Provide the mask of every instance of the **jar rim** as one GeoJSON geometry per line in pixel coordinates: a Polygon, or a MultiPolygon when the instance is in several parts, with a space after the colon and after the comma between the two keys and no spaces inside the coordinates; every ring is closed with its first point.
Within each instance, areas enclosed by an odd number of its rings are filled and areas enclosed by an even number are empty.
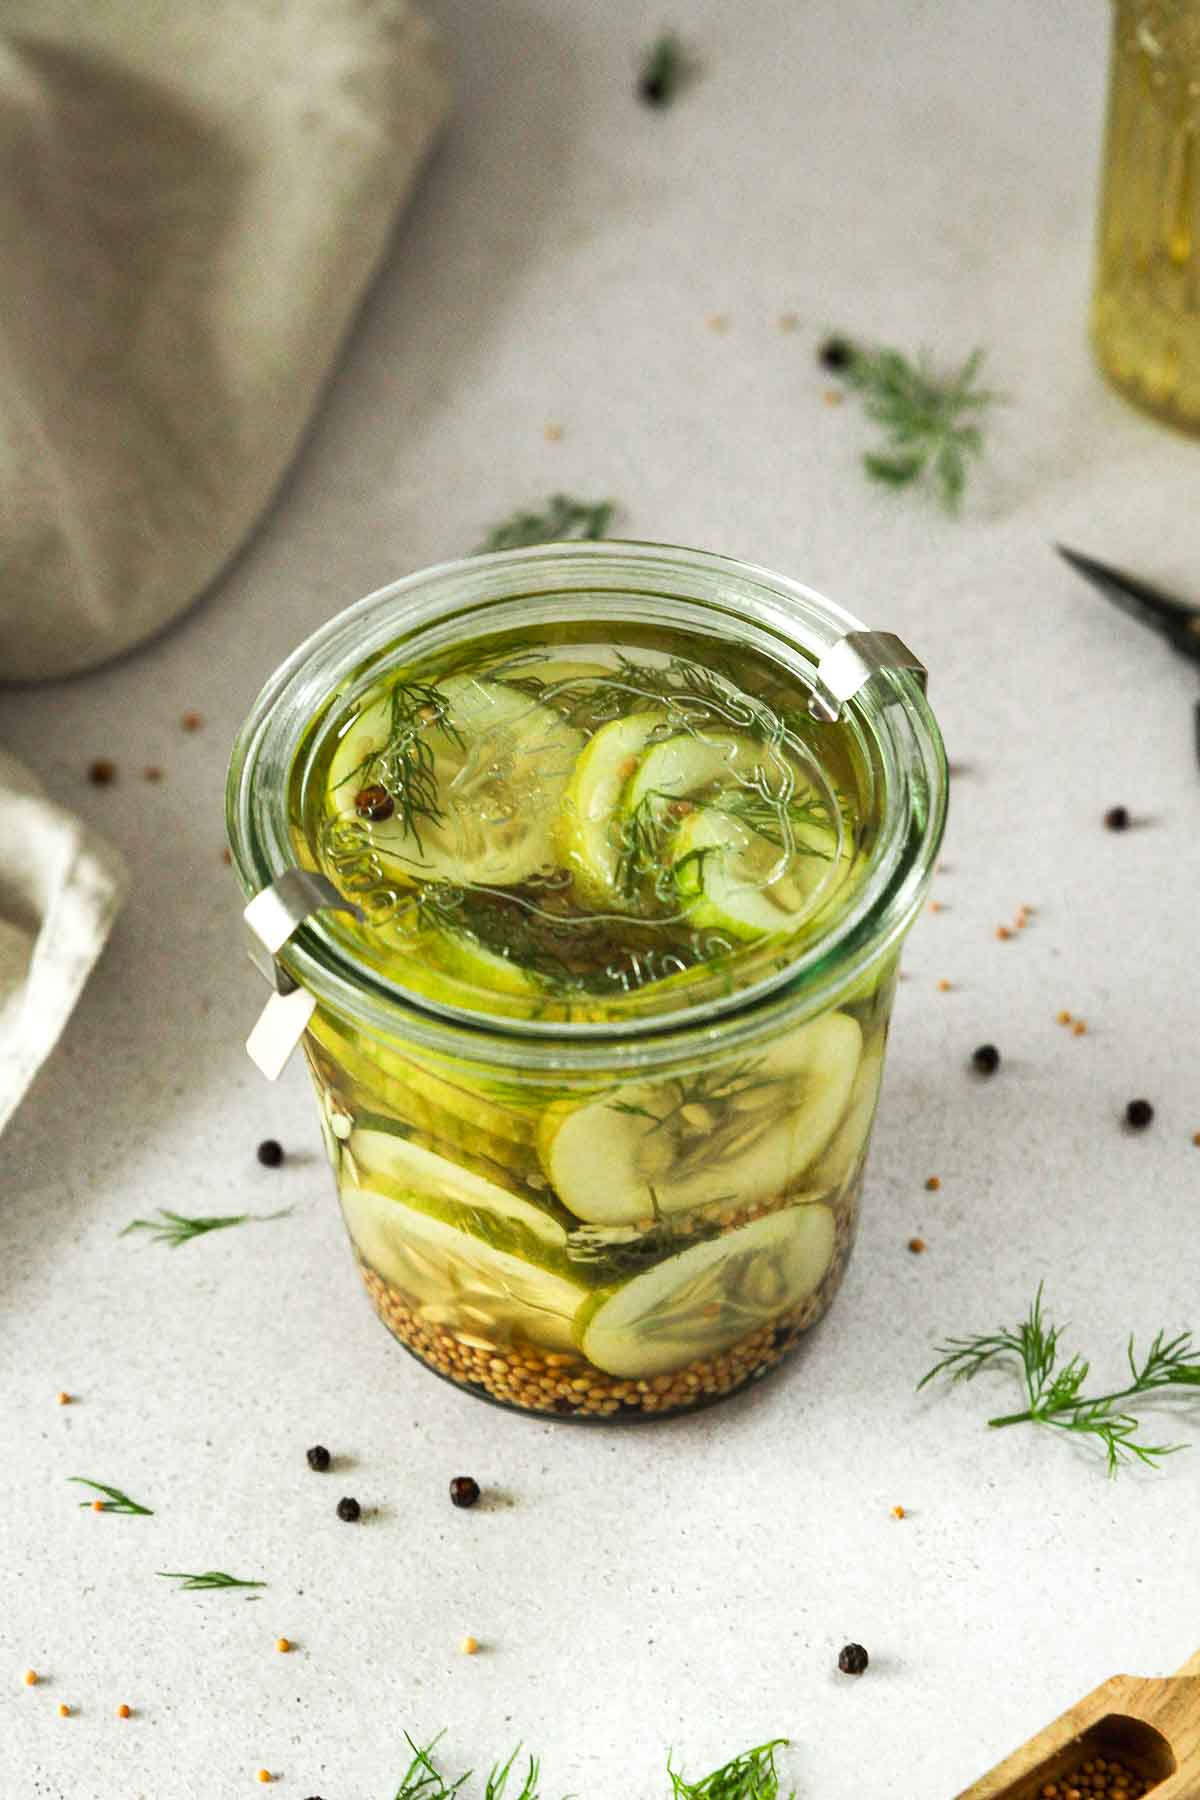
{"type": "MultiPolygon", "coordinates": [[[[264,683],[233,746],[226,788],[227,829],[236,875],[248,899],[295,864],[288,805],[292,762],[310,720],[347,684],[366,686],[402,636],[406,654],[429,654],[431,638],[458,643],[503,626],[481,624],[494,609],[574,598],[586,610],[596,597],[692,607],[716,628],[724,621],[773,640],[816,663],[845,633],[866,629],[856,617],[799,582],[739,559],[662,543],[602,540],[541,545],[457,559],[401,577],[352,604],[307,637],[264,683]],[[408,641],[425,633],[419,650],[408,641]]],[[[883,760],[885,825],[863,880],[830,929],[799,954],[771,986],[738,993],[722,1010],[632,1018],[617,1025],[544,1022],[534,1028],[504,1016],[451,1016],[354,958],[346,942],[315,916],[300,927],[276,956],[289,977],[356,1027],[451,1056],[583,1072],[689,1059],[715,1042],[752,1044],[828,1007],[901,939],[922,902],[944,827],[947,795],[946,763],[939,730],[920,684],[909,671],[885,669],[846,705],[883,760]]]]}

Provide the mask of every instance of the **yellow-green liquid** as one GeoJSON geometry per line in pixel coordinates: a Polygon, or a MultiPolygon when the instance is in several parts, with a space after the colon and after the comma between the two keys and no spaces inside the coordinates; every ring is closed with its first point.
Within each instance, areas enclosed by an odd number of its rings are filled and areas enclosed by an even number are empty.
{"type": "Polygon", "coordinates": [[[1117,0],[1091,323],[1093,349],[1104,372],[1131,400],[1182,428],[1200,431],[1200,9],[1191,0],[1117,0]]]}

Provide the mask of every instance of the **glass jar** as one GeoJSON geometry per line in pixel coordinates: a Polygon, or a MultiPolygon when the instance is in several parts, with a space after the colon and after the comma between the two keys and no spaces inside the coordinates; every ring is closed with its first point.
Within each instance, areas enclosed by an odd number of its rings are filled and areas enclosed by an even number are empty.
{"type": "Polygon", "coordinates": [[[1094,351],[1102,370],[1130,400],[1180,427],[1200,430],[1200,95],[1200,0],[1116,0],[1091,328],[1094,351]]]}
{"type": "MultiPolygon", "coordinates": [[[[315,1001],[303,1040],[352,1247],[373,1306],[395,1337],[428,1367],[474,1394],[522,1411],[587,1420],[660,1416],[708,1404],[768,1372],[824,1313],[839,1285],[852,1247],[901,941],[922,903],[944,824],[947,777],[939,732],[914,674],[883,666],[843,705],[872,801],[859,878],[796,955],[682,1013],[632,1006],[627,1015],[483,1017],[396,982],[361,952],[362,935],[334,910],[310,915],[276,952],[285,982],[315,1001]]],[[[634,629],[684,631],[713,649],[765,656],[805,695],[818,686],[817,665],[859,623],[805,587],[759,568],[704,553],[652,545],[578,542],[468,559],[416,575],[373,594],[324,626],[277,671],[259,696],[234,748],[227,793],[228,830],[239,881],[251,897],[307,856],[294,801],[296,776],[321,717],[353,700],[395,659],[405,664],[518,627],[532,635],[568,618],[609,643],[634,629]]],[[[354,894],[370,918],[396,900],[367,856],[354,894]]],[[[655,969],[644,994],[667,987],[655,969]]]]}

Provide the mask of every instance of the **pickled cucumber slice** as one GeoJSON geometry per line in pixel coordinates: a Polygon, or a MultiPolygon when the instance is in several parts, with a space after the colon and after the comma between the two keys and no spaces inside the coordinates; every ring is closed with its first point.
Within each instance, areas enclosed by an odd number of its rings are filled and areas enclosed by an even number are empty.
{"type": "Polygon", "coordinates": [[[737,818],[715,807],[706,807],[684,818],[671,839],[670,852],[676,887],[694,925],[727,930],[740,937],[756,937],[792,928],[827,879],[837,850],[836,834],[803,824],[793,829],[794,845],[788,851],[771,842],[737,818]]]}
{"type": "Polygon", "coordinates": [[[517,1339],[560,1351],[574,1348],[574,1320],[589,1291],[583,1285],[539,1263],[521,1258],[402,1200],[365,1189],[346,1186],[340,1196],[349,1234],[362,1258],[410,1301],[423,1319],[470,1335],[475,1340],[501,1345],[517,1339]]]}
{"type": "Polygon", "coordinates": [[[778,1211],[724,1235],[694,1245],[618,1286],[598,1293],[581,1314],[580,1345],[586,1357],[601,1370],[618,1377],[645,1379],[715,1355],[803,1301],[819,1286],[831,1264],[835,1245],[834,1213],[825,1205],[808,1204],[778,1211]]]}
{"type": "Polygon", "coordinates": [[[567,1233],[562,1223],[506,1185],[501,1168],[473,1158],[470,1165],[442,1157],[404,1135],[377,1125],[356,1125],[347,1145],[358,1169],[362,1186],[376,1188],[382,1185],[449,1206],[478,1210],[518,1224],[547,1245],[559,1248],[565,1246],[567,1233]]]}
{"type": "Polygon", "coordinates": [[[725,1201],[744,1206],[790,1189],[825,1149],[847,1107],[860,1058],[862,1030],[854,1018],[835,1012],[800,1027],[761,1056],[710,1073],[657,1082],[631,1083],[576,1108],[563,1103],[547,1110],[539,1129],[538,1148],[546,1174],[568,1211],[589,1223],[621,1225],[725,1201]]]}
{"type": "MultiPolygon", "coordinates": [[[[501,683],[461,675],[448,677],[437,689],[446,704],[446,716],[418,727],[427,785],[437,799],[407,830],[402,807],[372,826],[372,845],[382,858],[405,874],[457,883],[511,885],[554,863],[553,818],[584,738],[552,709],[501,683]]],[[[345,733],[332,760],[328,781],[331,804],[342,813],[353,804],[353,785],[368,757],[381,758],[368,777],[395,792],[402,780],[391,741],[392,699],[386,694],[367,706],[345,733]]]]}
{"type": "Polygon", "coordinates": [[[631,814],[639,805],[657,795],[681,800],[715,786],[766,784],[772,792],[794,779],[790,766],[778,753],[752,739],[736,733],[713,732],[703,735],[680,733],[646,749],[622,796],[622,813],[631,814]]]}
{"type": "Polygon", "coordinates": [[[881,1031],[864,1051],[843,1118],[825,1151],[808,1172],[807,1183],[816,1192],[831,1192],[840,1187],[853,1173],[864,1155],[876,1107],[883,1071],[884,1038],[881,1031]]]}
{"type": "Polygon", "coordinates": [[[580,754],[561,801],[554,834],[559,860],[572,871],[575,887],[583,897],[600,906],[619,907],[625,904],[619,885],[620,840],[614,824],[622,793],[636,768],[636,762],[651,738],[665,724],[666,714],[654,709],[614,720],[597,731],[580,754]]]}

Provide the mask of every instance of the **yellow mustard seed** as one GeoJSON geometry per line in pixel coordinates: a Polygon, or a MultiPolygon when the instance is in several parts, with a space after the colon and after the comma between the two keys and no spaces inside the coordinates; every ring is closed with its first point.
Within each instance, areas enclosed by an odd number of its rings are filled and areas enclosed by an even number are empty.
{"type": "Polygon", "coordinates": [[[892,1507],[891,1516],[898,1520],[903,1520],[906,1516],[906,1509],[901,1505],[892,1507]]]}
{"type": "Polygon", "coordinates": [[[30,1686],[38,1685],[39,1677],[38,1672],[32,1669],[27,1669],[24,1674],[23,1680],[25,1685],[30,1686]]]}
{"type": "Polygon", "coordinates": [[[71,1709],[67,1703],[60,1703],[57,1708],[58,1716],[64,1718],[70,1716],[71,1709]]]}
{"type": "Polygon", "coordinates": [[[288,1653],[293,1648],[291,1641],[287,1638],[281,1636],[276,1642],[276,1650],[280,1653],[288,1653]]]}
{"type": "Polygon", "coordinates": [[[479,1646],[477,1639],[473,1636],[469,1635],[463,1638],[460,1646],[463,1654],[468,1655],[473,1655],[477,1653],[479,1646]]]}
{"type": "Polygon", "coordinates": [[[926,1249],[926,1243],[921,1237],[913,1237],[908,1242],[908,1248],[910,1252],[915,1255],[923,1254],[926,1249]]]}
{"type": "Polygon", "coordinates": [[[943,978],[937,982],[938,991],[943,993],[951,991],[952,987],[952,983],[947,979],[943,978]]]}
{"type": "Polygon", "coordinates": [[[929,1191],[938,1191],[941,1187],[941,1179],[936,1175],[930,1175],[925,1182],[925,1188],[929,1191]]]}
{"type": "Polygon", "coordinates": [[[56,1401],[61,1407],[71,1403],[72,1397],[67,1391],[59,1391],[56,1396],[56,1401]]]}
{"type": "Polygon", "coordinates": [[[257,1773],[257,1780],[261,1783],[270,1783],[273,1778],[270,1771],[265,1768],[260,1768],[257,1773]]]}
{"type": "Polygon", "coordinates": [[[995,930],[995,936],[998,941],[1006,941],[1011,938],[1012,932],[1009,927],[1002,925],[998,925],[995,930]]]}
{"type": "Polygon", "coordinates": [[[117,1716],[122,1719],[128,1719],[131,1715],[131,1710],[127,1703],[121,1703],[117,1709],[117,1716]]]}
{"type": "Polygon", "coordinates": [[[1063,1009],[1058,1012],[1056,1016],[1056,1022],[1062,1025],[1069,1025],[1072,1021],[1073,1016],[1070,1011],[1063,1009]]]}
{"type": "Polygon", "coordinates": [[[1072,1035],[1079,1037],[1086,1034],[1087,1026],[1083,1020],[1074,1020],[1072,1027],[1072,1035]]]}

